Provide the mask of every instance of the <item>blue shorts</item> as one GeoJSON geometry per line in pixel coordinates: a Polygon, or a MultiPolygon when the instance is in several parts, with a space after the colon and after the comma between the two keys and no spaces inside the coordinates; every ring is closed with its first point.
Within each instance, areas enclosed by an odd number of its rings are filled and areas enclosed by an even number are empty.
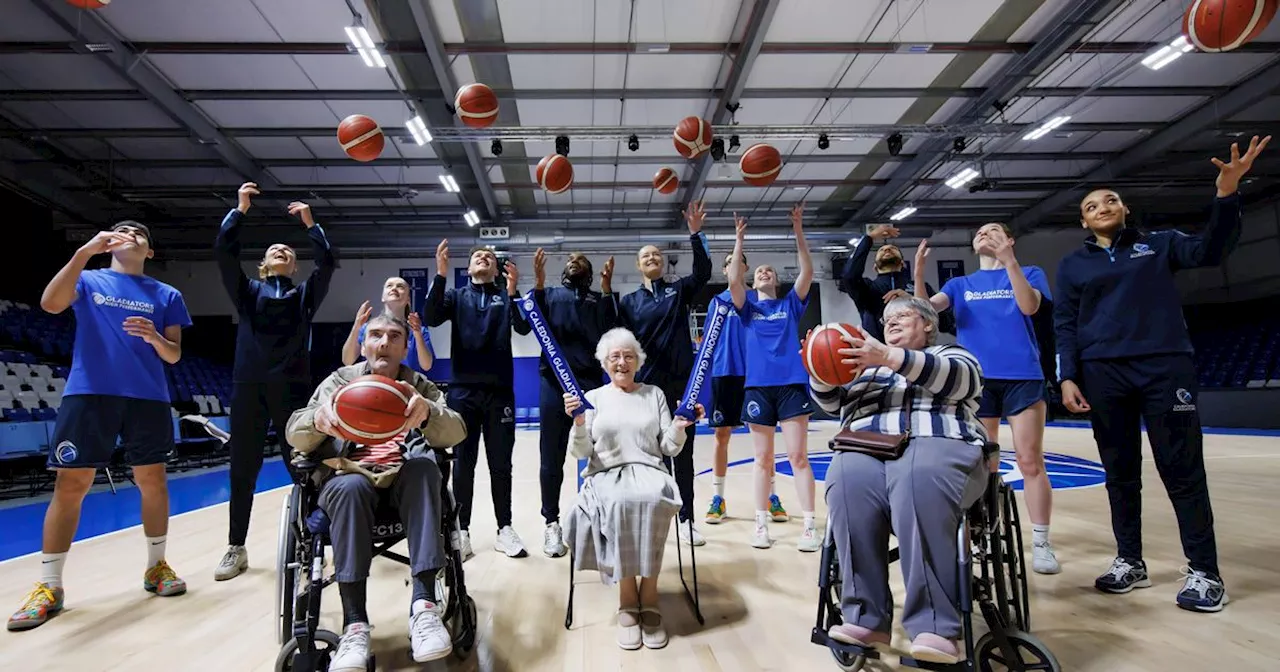
{"type": "Polygon", "coordinates": [[[104,395],[73,395],[64,397],[59,409],[47,464],[51,468],[101,468],[108,465],[117,447],[125,452],[126,461],[131,467],[166,463],[174,447],[174,432],[171,408],[168,402],[104,395]]]}
{"type": "Polygon", "coordinates": [[[1005,418],[1017,415],[1037,403],[1046,399],[1045,380],[1012,380],[986,379],[977,413],[978,418],[1005,418]]]}
{"type": "Polygon", "coordinates": [[[779,386],[751,387],[745,390],[745,402],[742,408],[742,420],[750,425],[775,426],[782,421],[795,417],[812,414],[812,403],[808,393],[808,386],[801,384],[779,386]]]}
{"type": "Polygon", "coordinates": [[[745,387],[745,376],[729,376],[712,377],[711,386],[711,410],[708,421],[710,427],[738,427],[742,425],[742,415],[744,403],[745,387]]]}

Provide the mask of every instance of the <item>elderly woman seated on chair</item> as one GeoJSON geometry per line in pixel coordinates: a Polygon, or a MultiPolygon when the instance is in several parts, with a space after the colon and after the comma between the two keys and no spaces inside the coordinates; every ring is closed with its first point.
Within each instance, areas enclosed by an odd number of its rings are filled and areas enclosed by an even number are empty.
{"type": "MultiPolygon", "coordinates": [[[[657,580],[672,519],[682,506],[676,482],[664,467],[664,458],[680,453],[690,419],[672,416],[662,389],[634,381],[647,356],[631,331],[616,327],[605,334],[597,345],[596,356],[610,378],[610,383],[584,394],[591,409],[575,415],[569,448],[575,457],[588,460],[578,498],[569,520],[568,537],[573,546],[577,570],[598,570],[605,585],[619,584],[618,645],[624,649],[663,648],[668,640],[658,608],[657,580]]],[[[565,411],[571,416],[583,406],[576,396],[565,394],[565,411]]],[[[700,418],[703,410],[700,404],[696,409],[700,418]]]]}
{"type": "Polygon", "coordinates": [[[376,513],[383,504],[395,507],[404,529],[414,581],[409,624],[412,654],[417,663],[442,658],[452,653],[451,638],[443,623],[441,607],[436,603],[435,574],[446,565],[446,547],[440,530],[443,478],[430,449],[455,445],[465,440],[466,428],[460,414],[448,408],[439,389],[425,377],[402,363],[407,351],[410,328],[404,320],[386,313],[369,320],[363,351],[365,361],[338,369],[318,386],[306,407],[293,413],[287,425],[287,440],[297,453],[325,464],[315,475],[320,480],[319,505],[330,520],[329,533],[343,611],[344,631],[328,670],[365,671],[369,653],[371,628],[366,612],[366,584],[373,556],[376,513]],[[406,425],[400,434],[376,445],[360,445],[342,438],[331,399],[336,391],[359,376],[374,374],[397,380],[412,397],[406,411],[406,425]]]}
{"type": "Polygon", "coordinates": [[[841,612],[845,623],[832,627],[828,635],[839,642],[879,649],[889,649],[892,618],[887,572],[890,529],[897,537],[906,590],[902,622],[911,642],[908,652],[918,661],[955,664],[964,654],[957,640],[963,635],[959,611],[957,531],[961,514],[979,499],[989,479],[983,451],[987,438],[976,413],[982,387],[981,369],[971,353],[956,345],[935,345],[939,316],[926,300],[900,297],[887,304],[883,316],[885,344],[871,338],[845,338],[848,347],[839,351],[846,366],[865,367],[853,382],[836,388],[810,378],[811,395],[827,413],[840,413],[842,431],[832,443],[836,452],[826,477],[826,497],[842,580],[841,612]],[[855,449],[878,435],[907,441],[901,456],[875,456],[855,449]]]}

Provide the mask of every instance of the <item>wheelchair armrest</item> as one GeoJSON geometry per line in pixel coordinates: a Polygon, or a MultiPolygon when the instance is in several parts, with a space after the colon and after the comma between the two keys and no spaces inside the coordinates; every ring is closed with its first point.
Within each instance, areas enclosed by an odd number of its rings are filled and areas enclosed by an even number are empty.
{"type": "Polygon", "coordinates": [[[291,464],[296,472],[301,475],[312,475],[321,464],[321,461],[313,459],[308,455],[304,455],[300,454],[292,457],[291,464]]]}

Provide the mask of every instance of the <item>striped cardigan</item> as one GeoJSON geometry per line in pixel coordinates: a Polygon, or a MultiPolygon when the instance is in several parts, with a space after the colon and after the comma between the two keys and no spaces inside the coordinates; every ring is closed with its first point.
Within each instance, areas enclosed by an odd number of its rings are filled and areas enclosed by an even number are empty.
{"type": "Polygon", "coordinates": [[[982,371],[974,355],[958,345],[932,345],[924,350],[905,350],[903,365],[896,370],[881,366],[868,369],[848,385],[835,387],[810,379],[811,396],[824,411],[833,414],[839,413],[843,428],[894,434],[903,433],[907,424],[906,404],[907,394],[912,398],[911,436],[955,439],[981,446],[987,441],[986,432],[976,415],[982,390],[982,371]]]}

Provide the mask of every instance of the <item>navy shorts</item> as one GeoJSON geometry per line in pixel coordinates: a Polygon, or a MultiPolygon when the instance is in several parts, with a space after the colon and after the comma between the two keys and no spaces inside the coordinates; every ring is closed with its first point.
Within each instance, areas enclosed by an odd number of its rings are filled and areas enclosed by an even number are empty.
{"type": "Polygon", "coordinates": [[[803,384],[778,386],[750,387],[745,390],[745,402],[742,408],[742,420],[749,424],[768,426],[775,426],[784,420],[813,413],[812,403],[808,393],[808,386],[803,384]]]}
{"type": "Polygon", "coordinates": [[[50,468],[100,468],[108,465],[117,447],[124,451],[127,463],[132,467],[166,463],[174,447],[174,431],[170,403],[107,395],[73,395],[64,397],[56,421],[52,443],[47,463],[50,468]]]}
{"type": "Polygon", "coordinates": [[[984,386],[977,414],[978,418],[1005,418],[1017,415],[1037,403],[1046,399],[1045,380],[1014,380],[984,379],[984,386]]]}
{"type": "Polygon", "coordinates": [[[708,421],[710,427],[738,427],[742,425],[742,412],[744,403],[745,385],[745,377],[728,375],[712,378],[711,385],[711,410],[708,421]]]}

